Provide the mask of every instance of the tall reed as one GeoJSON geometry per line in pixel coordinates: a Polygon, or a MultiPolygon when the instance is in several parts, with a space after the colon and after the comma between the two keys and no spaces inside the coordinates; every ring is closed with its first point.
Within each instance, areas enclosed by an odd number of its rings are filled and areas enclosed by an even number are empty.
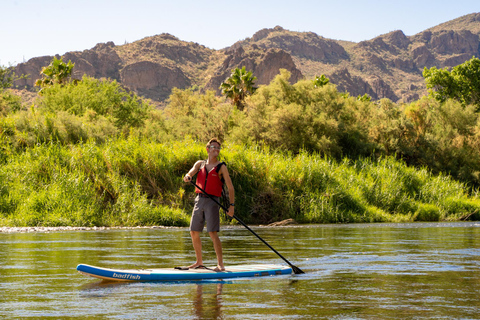
{"type": "MultiPolygon", "coordinates": [[[[187,226],[194,199],[193,187],[183,182],[182,177],[197,160],[206,158],[205,144],[189,140],[161,143],[132,135],[128,138],[112,139],[100,144],[92,140],[74,145],[49,142],[19,152],[14,146],[3,145],[0,172],[0,225],[25,226],[124,226],[153,225],[187,226]]],[[[391,157],[372,160],[367,158],[354,161],[346,159],[340,162],[315,154],[303,152],[296,154],[272,151],[266,147],[237,145],[225,143],[221,153],[234,182],[236,194],[236,214],[249,223],[267,223],[292,218],[302,223],[391,222],[479,219],[480,201],[478,194],[470,194],[467,186],[444,175],[434,175],[426,169],[414,169],[391,157]]]]}

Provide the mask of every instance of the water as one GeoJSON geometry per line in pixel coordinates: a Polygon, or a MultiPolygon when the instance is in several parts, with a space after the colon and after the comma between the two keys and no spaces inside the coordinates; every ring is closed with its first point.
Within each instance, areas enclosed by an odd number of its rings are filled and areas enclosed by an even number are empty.
{"type": "MultiPolygon", "coordinates": [[[[194,255],[187,229],[149,229],[0,234],[0,319],[282,319],[480,319],[480,223],[464,223],[318,225],[271,228],[259,227],[253,228],[257,233],[306,274],[222,281],[155,283],[104,283],[77,273],[75,267],[80,263],[111,267],[133,268],[172,267],[191,263],[194,255]]],[[[272,251],[242,227],[225,227],[221,233],[226,264],[283,263],[272,251]]],[[[206,265],[213,266],[216,262],[210,239],[205,233],[203,239],[206,265]]]]}

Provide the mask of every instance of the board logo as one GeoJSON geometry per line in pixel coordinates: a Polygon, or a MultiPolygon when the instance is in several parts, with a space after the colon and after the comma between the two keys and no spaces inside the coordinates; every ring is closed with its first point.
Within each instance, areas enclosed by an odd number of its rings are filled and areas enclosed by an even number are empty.
{"type": "Polygon", "coordinates": [[[113,277],[116,278],[130,280],[140,280],[140,275],[122,274],[113,273],[113,277]]]}

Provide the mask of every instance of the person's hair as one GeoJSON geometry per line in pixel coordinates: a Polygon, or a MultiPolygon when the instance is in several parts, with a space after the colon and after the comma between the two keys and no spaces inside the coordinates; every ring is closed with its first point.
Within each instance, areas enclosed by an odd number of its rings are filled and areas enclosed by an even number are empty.
{"type": "Polygon", "coordinates": [[[211,145],[211,143],[215,142],[218,143],[219,146],[221,146],[221,142],[217,139],[215,138],[211,138],[213,139],[210,139],[206,146],[207,146],[207,147],[211,145]]]}

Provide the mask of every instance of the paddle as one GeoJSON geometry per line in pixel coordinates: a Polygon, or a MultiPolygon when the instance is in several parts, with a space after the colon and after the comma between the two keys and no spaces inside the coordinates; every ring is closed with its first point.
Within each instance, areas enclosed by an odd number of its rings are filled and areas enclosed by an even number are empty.
{"type": "MultiPolygon", "coordinates": [[[[295,274],[303,274],[304,272],[299,268],[295,266],[291,263],[285,258],[277,251],[263,239],[248,226],[235,215],[233,215],[234,220],[235,219],[259,239],[266,245],[281,258],[290,266],[295,274]]],[[[193,185],[201,191],[215,202],[226,212],[228,212],[228,208],[227,208],[220,203],[211,195],[201,188],[195,183],[192,181],[190,181],[193,185]]]]}

